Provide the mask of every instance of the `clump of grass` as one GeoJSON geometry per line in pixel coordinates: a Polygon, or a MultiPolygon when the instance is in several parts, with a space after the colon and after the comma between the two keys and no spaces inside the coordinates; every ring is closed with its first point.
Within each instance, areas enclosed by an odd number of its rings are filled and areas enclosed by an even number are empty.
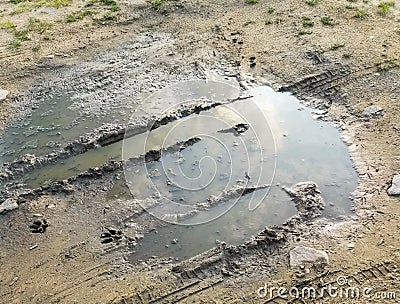
{"type": "Polygon", "coordinates": [[[49,35],[45,35],[44,37],[43,35],[43,39],[48,41],[52,39],[51,38],[49,35]]]}
{"type": "Polygon", "coordinates": [[[308,5],[313,6],[314,6],[318,4],[320,0],[307,0],[305,1],[308,5]]]}
{"type": "Polygon", "coordinates": [[[303,17],[302,19],[302,23],[304,27],[313,27],[314,25],[314,20],[313,22],[310,18],[306,17],[303,17]]]}
{"type": "Polygon", "coordinates": [[[100,2],[106,5],[110,6],[117,5],[117,2],[114,0],[100,0],[100,2]]]}
{"type": "Polygon", "coordinates": [[[395,6],[395,2],[393,1],[383,1],[378,4],[378,8],[379,12],[381,15],[385,15],[389,12],[389,8],[395,6]]]}
{"type": "Polygon", "coordinates": [[[17,40],[22,41],[20,42],[26,41],[30,39],[28,30],[27,29],[24,29],[20,30],[14,30],[14,35],[16,39],[17,37],[17,40]]]}
{"type": "Polygon", "coordinates": [[[166,0],[154,0],[150,1],[150,2],[153,8],[157,8],[162,5],[165,1],[166,0]]]}
{"type": "Polygon", "coordinates": [[[80,11],[68,14],[66,18],[66,22],[75,22],[75,21],[83,19],[86,16],[92,15],[93,13],[93,11],[89,10],[82,10],[84,11],[80,11]]]}
{"type": "Polygon", "coordinates": [[[59,8],[64,7],[69,5],[73,0],[13,0],[16,5],[17,3],[17,5],[12,12],[12,14],[18,14],[26,11],[30,11],[37,8],[44,7],[52,7],[59,8]]]}
{"type": "Polygon", "coordinates": [[[273,20],[271,19],[266,19],[265,21],[265,25],[268,25],[273,24],[273,20]]]}
{"type": "Polygon", "coordinates": [[[19,48],[21,45],[22,44],[20,40],[14,40],[11,44],[12,47],[15,48],[19,48]]]}
{"type": "Polygon", "coordinates": [[[111,12],[109,12],[105,13],[102,17],[101,20],[106,21],[111,21],[116,20],[116,16],[111,12]]]}
{"type": "Polygon", "coordinates": [[[267,11],[270,15],[271,14],[276,10],[274,8],[270,6],[267,11]]]}
{"type": "Polygon", "coordinates": [[[39,44],[35,45],[32,49],[32,51],[37,52],[41,49],[41,46],[39,44]]]}
{"type": "Polygon", "coordinates": [[[328,25],[333,26],[334,22],[332,18],[328,16],[323,16],[321,19],[321,23],[324,25],[328,25]]]}
{"type": "Polygon", "coordinates": [[[335,43],[331,46],[331,50],[336,50],[340,48],[345,46],[345,44],[343,43],[335,43]]]}
{"type": "Polygon", "coordinates": [[[120,9],[121,8],[117,5],[113,5],[112,7],[111,5],[110,11],[115,12],[119,11],[120,9]]]}
{"type": "Polygon", "coordinates": [[[48,22],[41,20],[37,18],[30,18],[29,21],[27,29],[29,31],[34,31],[40,34],[44,33],[46,31],[51,28],[52,24],[48,22]]]}
{"type": "Polygon", "coordinates": [[[307,35],[312,34],[312,31],[308,31],[304,29],[300,29],[298,33],[300,35],[307,35]]]}
{"type": "Polygon", "coordinates": [[[254,4],[259,2],[259,0],[245,0],[245,3],[248,4],[254,4]]]}
{"type": "Polygon", "coordinates": [[[12,21],[8,20],[7,20],[3,22],[0,22],[0,28],[3,29],[12,29],[16,28],[16,26],[12,21]]]}
{"type": "Polygon", "coordinates": [[[366,12],[362,10],[357,10],[357,11],[354,16],[356,18],[362,19],[366,16],[366,12]]]}

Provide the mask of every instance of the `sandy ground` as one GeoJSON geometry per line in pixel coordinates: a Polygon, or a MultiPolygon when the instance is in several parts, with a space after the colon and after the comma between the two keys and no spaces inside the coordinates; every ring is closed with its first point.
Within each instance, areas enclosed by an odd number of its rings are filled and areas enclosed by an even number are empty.
{"type": "Polygon", "coordinates": [[[397,299],[360,298],[355,300],[341,297],[324,297],[325,303],[398,303],[400,296],[400,276],[399,199],[389,197],[386,192],[394,175],[400,172],[400,98],[400,70],[399,66],[400,44],[399,7],[391,7],[386,15],[379,14],[377,1],[322,1],[313,7],[302,1],[260,1],[256,4],[228,0],[221,3],[188,0],[184,1],[167,1],[156,9],[144,1],[118,2],[121,10],[115,13],[116,20],[92,20],[109,9],[97,3],[93,9],[97,14],[69,23],[64,20],[69,13],[84,9],[84,2],[74,1],[68,6],[57,9],[47,7],[12,15],[16,5],[5,1],[0,2],[1,21],[12,20],[19,28],[27,25],[29,17],[44,19],[54,24],[43,33],[32,30],[29,39],[16,48],[10,46],[16,36],[8,29],[0,29],[0,87],[11,92],[0,108],[3,126],[30,105],[25,97],[31,86],[79,63],[90,62],[99,54],[143,33],[150,32],[166,34],[173,42],[167,49],[162,47],[149,60],[154,69],[178,70],[197,63],[210,69],[223,60],[232,64],[241,75],[257,80],[267,80],[274,88],[285,87],[314,107],[328,110],[327,118],[336,124],[348,146],[360,179],[354,202],[355,215],[339,223],[317,220],[301,225],[299,237],[291,237],[282,245],[237,254],[231,253],[238,266],[234,270],[222,271],[220,261],[213,263],[213,258],[222,254],[210,253],[183,263],[184,271],[175,271],[170,264],[158,262],[128,266],[122,253],[106,251],[98,242],[98,229],[125,211],[122,203],[105,217],[103,213],[105,203],[98,195],[99,204],[94,207],[84,203],[84,194],[44,196],[20,206],[18,210],[2,216],[7,217],[0,229],[1,262],[0,303],[266,303],[287,303],[287,299],[260,298],[256,291],[265,284],[276,287],[319,286],[324,282],[335,284],[338,277],[343,276],[350,280],[348,286],[373,287],[375,292],[396,292],[397,299]],[[289,269],[287,252],[298,243],[326,251],[331,261],[325,269],[313,269],[307,274],[289,269]],[[27,228],[35,213],[45,214],[54,228],[42,234],[31,234],[27,228]],[[362,115],[368,105],[383,107],[383,115],[369,120],[362,115]],[[323,16],[330,16],[332,24],[325,25],[320,21],[323,16]],[[314,21],[314,26],[304,26],[304,16],[314,21]],[[358,13],[365,13],[361,19],[354,16],[358,13]],[[34,244],[40,244],[36,249],[28,250],[34,244]],[[40,43],[40,50],[33,50],[40,43]]]}

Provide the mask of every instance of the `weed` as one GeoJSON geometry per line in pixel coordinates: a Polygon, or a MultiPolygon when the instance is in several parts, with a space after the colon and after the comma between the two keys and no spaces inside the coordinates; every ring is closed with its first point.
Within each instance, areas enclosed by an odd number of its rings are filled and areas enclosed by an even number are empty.
{"type": "Polygon", "coordinates": [[[49,35],[45,35],[44,37],[43,35],[43,39],[48,41],[52,39],[51,38],[49,35]]]}
{"type": "Polygon", "coordinates": [[[305,1],[308,5],[313,6],[317,5],[319,2],[319,0],[307,0],[305,1]]]}
{"type": "Polygon", "coordinates": [[[379,12],[381,15],[385,15],[389,12],[389,8],[395,6],[395,2],[393,1],[383,1],[378,4],[378,8],[379,12]]]}
{"type": "Polygon", "coordinates": [[[265,21],[265,25],[268,25],[273,24],[273,21],[270,19],[266,19],[265,21]]]}
{"type": "Polygon", "coordinates": [[[162,5],[165,1],[166,0],[153,0],[150,2],[153,8],[157,8],[162,5]]]}
{"type": "Polygon", "coordinates": [[[114,0],[100,0],[100,2],[106,5],[111,6],[117,5],[117,2],[114,0]]]}
{"type": "Polygon", "coordinates": [[[271,14],[276,10],[274,8],[270,6],[267,11],[270,15],[271,14]]]}
{"type": "Polygon", "coordinates": [[[120,10],[120,7],[117,5],[113,5],[110,9],[112,12],[116,12],[120,10]]]}
{"type": "Polygon", "coordinates": [[[363,18],[366,16],[366,12],[362,10],[358,10],[355,14],[355,15],[354,17],[362,19],[363,18]]]}
{"type": "Polygon", "coordinates": [[[16,26],[12,21],[8,20],[7,21],[1,22],[0,23],[0,28],[3,29],[14,29],[16,26]]]}
{"type": "Polygon", "coordinates": [[[313,27],[314,25],[314,20],[313,22],[310,18],[306,17],[303,17],[302,20],[303,20],[302,22],[304,27],[313,27]]]}
{"type": "Polygon", "coordinates": [[[52,24],[45,21],[43,21],[37,18],[30,18],[29,21],[27,29],[29,31],[34,31],[40,34],[44,33],[44,32],[50,28],[51,28],[52,24]]]}
{"type": "Polygon", "coordinates": [[[308,31],[304,29],[300,29],[298,33],[300,35],[307,35],[312,34],[312,31],[308,31]]]}
{"type": "Polygon", "coordinates": [[[22,41],[26,41],[29,40],[29,33],[27,29],[23,29],[21,30],[16,30],[14,31],[14,35],[16,38],[22,42],[22,41]]]}
{"type": "Polygon", "coordinates": [[[68,14],[66,18],[66,22],[75,22],[75,21],[83,19],[85,16],[92,15],[93,13],[93,11],[89,10],[82,10],[84,11],[73,12],[75,13],[68,14]]]}
{"type": "Polygon", "coordinates": [[[101,19],[101,20],[105,21],[109,21],[116,20],[116,16],[111,12],[106,12],[108,13],[105,13],[101,19]]]}
{"type": "Polygon", "coordinates": [[[37,8],[44,7],[53,7],[58,8],[67,6],[74,0],[13,0],[17,5],[12,12],[12,14],[18,14],[26,11],[30,11],[37,8]]]}
{"type": "Polygon", "coordinates": [[[245,0],[245,3],[248,4],[254,4],[259,2],[259,0],[245,0]]]}
{"type": "Polygon", "coordinates": [[[21,41],[20,40],[16,40],[11,43],[12,47],[17,48],[19,48],[21,45],[21,41]]]}
{"type": "Polygon", "coordinates": [[[332,26],[334,23],[333,19],[331,17],[327,16],[323,16],[321,19],[321,23],[324,25],[328,25],[332,26]]]}
{"type": "Polygon", "coordinates": [[[41,48],[42,47],[38,44],[36,45],[31,49],[35,52],[38,52],[41,48]]]}
{"type": "Polygon", "coordinates": [[[331,46],[331,50],[336,50],[340,48],[345,46],[345,44],[343,43],[335,43],[331,46]]]}

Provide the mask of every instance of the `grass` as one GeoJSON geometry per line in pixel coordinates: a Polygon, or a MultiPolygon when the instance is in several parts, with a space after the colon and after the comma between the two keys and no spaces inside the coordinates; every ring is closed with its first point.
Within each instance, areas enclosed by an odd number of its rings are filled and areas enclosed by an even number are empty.
{"type": "Polygon", "coordinates": [[[105,13],[102,17],[101,20],[106,21],[111,21],[116,20],[116,16],[111,12],[109,12],[105,13]]]}
{"type": "Polygon", "coordinates": [[[305,1],[308,5],[313,6],[314,6],[318,4],[320,0],[307,0],[305,1]]]}
{"type": "Polygon", "coordinates": [[[345,46],[345,44],[343,43],[335,43],[331,46],[331,50],[336,50],[340,48],[345,46]]]}
{"type": "Polygon", "coordinates": [[[35,45],[32,49],[32,51],[37,52],[41,49],[41,46],[39,44],[35,45]]]}
{"type": "Polygon", "coordinates": [[[48,22],[40,20],[41,19],[35,18],[30,18],[29,21],[27,28],[28,31],[32,31],[36,32],[40,34],[44,33],[46,31],[51,28],[52,24],[48,22]]]}
{"type": "Polygon", "coordinates": [[[0,22],[0,28],[3,29],[12,29],[16,28],[16,26],[12,21],[8,20],[7,20],[3,22],[0,22]]]}
{"type": "Polygon", "coordinates": [[[66,18],[66,22],[70,23],[71,22],[75,22],[75,21],[83,19],[86,16],[93,15],[93,11],[89,10],[82,10],[84,11],[79,11],[72,13],[68,14],[66,18]]]}
{"type": "Polygon", "coordinates": [[[312,31],[308,31],[304,29],[300,29],[298,33],[300,35],[307,35],[312,34],[312,31]]]}
{"type": "Polygon", "coordinates": [[[395,6],[395,2],[393,1],[383,1],[378,4],[378,10],[381,15],[385,15],[389,12],[389,8],[395,6]]]}
{"type": "Polygon", "coordinates": [[[153,0],[150,2],[153,8],[157,8],[162,5],[165,1],[166,0],[153,0]]]}
{"type": "Polygon", "coordinates": [[[19,48],[21,45],[22,44],[20,40],[16,40],[12,42],[11,45],[11,46],[15,48],[19,48]]]}
{"type": "Polygon", "coordinates": [[[362,19],[363,18],[366,16],[366,12],[362,10],[357,10],[357,11],[354,16],[356,18],[362,19]]]}
{"type": "Polygon", "coordinates": [[[265,21],[265,25],[268,25],[273,24],[273,20],[269,19],[266,19],[265,21]]]}
{"type": "Polygon", "coordinates": [[[16,4],[16,6],[12,12],[12,14],[18,14],[26,11],[30,11],[37,8],[44,7],[52,7],[59,8],[64,7],[69,5],[74,0],[13,0],[14,2],[12,3],[16,4]]]}
{"type": "Polygon", "coordinates": [[[334,23],[333,18],[332,18],[328,16],[323,16],[321,19],[321,23],[324,25],[328,25],[333,26],[334,23]]]}
{"type": "Polygon", "coordinates": [[[304,27],[313,27],[314,25],[314,21],[313,21],[309,18],[307,17],[303,17],[302,20],[303,20],[302,23],[304,27]]]}
{"type": "Polygon", "coordinates": [[[245,3],[248,4],[254,4],[259,2],[259,0],[245,0],[245,3]]]}
{"type": "Polygon", "coordinates": [[[120,10],[120,7],[117,5],[113,5],[112,7],[111,5],[110,11],[112,12],[116,12],[120,10]]]}

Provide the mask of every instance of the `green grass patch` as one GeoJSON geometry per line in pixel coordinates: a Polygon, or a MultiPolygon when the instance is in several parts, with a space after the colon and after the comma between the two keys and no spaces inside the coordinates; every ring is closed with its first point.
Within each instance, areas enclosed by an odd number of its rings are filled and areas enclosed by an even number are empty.
{"type": "Polygon", "coordinates": [[[362,10],[357,10],[354,16],[356,18],[362,19],[366,16],[366,12],[362,10]]]}
{"type": "Polygon", "coordinates": [[[75,22],[75,21],[83,19],[86,15],[87,16],[93,15],[93,11],[89,10],[81,10],[83,11],[79,11],[71,13],[66,16],[66,22],[70,23],[71,22],[75,22]]]}
{"type": "Polygon", "coordinates": [[[112,12],[108,12],[104,14],[101,18],[101,20],[106,21],[112,21],[116,20],[116,18],[115,14],[112,13],[112,12]]]}
{"type": "Polygon", "coordinates": [[[378,4],[378,10],[381,15],[385,15],[389,12],[389,8],[395,6],[395,2],[393,1],[383,1],[378,4]]]}
{"type": "Polygon", "coordinates": [[[28,31],[33,31],[38,33],[41,34],[43,33],[52,27],[52,24],[48,22],[41,20],[37,18],[30,18],[29,21],[27,28],[28,31]]]}
{"type": "Polygon", "coordinates": [[[306,17],[303,17],[302,19],[302,23],[304,27],[313,27],[314,25],[314,20],[313,22],[310,18],[306,17]]]}
{"type": "Polygon", "coordinates": [[[17,6],[13,9],[12,14],[17,14],[35,9],[42,7],[52,7],[59,8],[67,6],[71,4],[73,0],[14,0],[16,5],[17,6]]]}
{"type": "Polygon", "coordinates": [[[333,18],[332,18],[328,16],[324,16],[321,18],[321,22],[324,26],[325,25],[333,26],[334,23],[333,18]]]}
{"type": "Polygon", "coordinates": [[[345,46],[345,44],[343,43],[334,43],[331,47],[330,49],[332,50],[336,50],[340,48],[345,46]]]}
{"type": "Polygon", "coordinates": [[[259,0],[245,0],[245,3],[248,4],[254,4],[259,2],[259,0]]]}
{"type": "Polygon", "coordinates": [[[16,28],[16,26],[12,21],[8,20],[7,20],[3,22],[0,22],[0,28],[3,29],[12,29],[16,28]]]}
{"type": "Polygon", "coordinates": [[[307,0],[305,1],[308,5],[313,6],[314,6],[318,4],[320,0],[307,0]]]}

